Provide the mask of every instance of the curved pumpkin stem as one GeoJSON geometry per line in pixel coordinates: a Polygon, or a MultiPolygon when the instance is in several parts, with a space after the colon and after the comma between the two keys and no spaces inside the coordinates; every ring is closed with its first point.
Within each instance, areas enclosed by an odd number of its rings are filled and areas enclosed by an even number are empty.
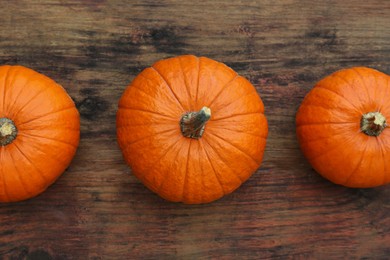
{"type": "Polygon", "coordinates": [[[16,138],[17,134],[17,129],[13,121],[7,118],[0,118],[0,145],[3,146],[10,144],[16,138]]]}
{"type": "Polygon", "coordinates": [[[364,114],[361,119],[361,124],[360,124],[362,132],[370,136],[379,136],[382,131],[387,127],[386,118],[379,112],[371,112],[364,114]]]}
{"type": "Polygon", "coordinates": [[[184,137],[199,139],[203,134],[207,121],[210,119],[211,115],[211,110],[207,107],[203,107],[200,111],[196,112],[188,112],[183,115],[180,121],[180,125],[181,131],[184,137]]]}

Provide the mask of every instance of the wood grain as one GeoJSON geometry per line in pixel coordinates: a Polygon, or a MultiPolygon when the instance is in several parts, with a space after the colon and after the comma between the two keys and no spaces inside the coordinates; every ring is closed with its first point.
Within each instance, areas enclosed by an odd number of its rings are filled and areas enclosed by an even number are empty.
{"type": "Polygon", "coordinates": [[[295,135],[295,114],[300,102],[316,81],[338,69],[354,66],[368,66],[390,74],[390,2],[383,0],[362,1],[309,0],[257,1],[191,1],[187,0],[127,1],[3,0],[0,9],[0,64],[21,64],[45,74],[64,86],[76,103],[81,115],[81,143],[75,158],[63,176],[42,195],[25,202],[0,205],[0,259],[257,259],[274,258],[323,259],[387,259],[390,255],[390,187],[370,189],[350,189],[332,184],[315,173],[300,152],[295,135]],[[227,64],[252,82],[265,103],[270,130],[264,161],[261,168],[236,192],[211,204],[191,206],[166,202],[149,191],[136,179],[124,162],[116,141],[115,118],[117,103],[124,89],[141,70],[159,59],[187,53],[209,57],[227,64]]]}

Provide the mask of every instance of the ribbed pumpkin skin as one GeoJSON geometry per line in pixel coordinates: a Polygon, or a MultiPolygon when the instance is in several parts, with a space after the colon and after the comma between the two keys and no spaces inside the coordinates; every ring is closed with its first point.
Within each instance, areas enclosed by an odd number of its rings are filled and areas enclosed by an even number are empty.
{"type": "Polygon", "coordinates": [[[385,128],[379,136],[368,136],[360,130],[360,123],[362,115],[369,112],[377,111],[387,118],[388,124],[390,119],[390,76],[370,68],[357,67],[336,72],[318,82],[312,90],[307,94],[298,111],[296,117],[297,136],[303,153],[316,171],[326,178],[335,183],[349,187],[366,188],[383,185],[390,182],[390,128],[385,128]]]}
{"type": "Polygon", "coordinates": [[[264,115],[264,106],[255,89],[247,80],[222,63],[203,57],[199,58],[191,55],[185,55],[156,62],[153,66],[142,71],[127,88],[120,100],[117,115],[117,130],[118,142],[126,161],[132,169],[133,174],[150,189],[169,201],[195,204],[211,202],[235,190],[252,175],[260,165],[263,157],[268,131],[267,121],[264,115]],[[190,111],[198,111],[204,106],[211,108],[211,118],[206,125],[203,136],[198,139],[185,138],[180,131],[179,122],[184,113],[190,111]]]}
{"type": "Polygon", "coordinates": [[[69,165],[76,151],[79,141],[79,114],[73,102],[62,87],[49,78],[30,69],[20,66],[7,66],[0,66],[0,118],[10,118],[14,123],[19,132],[12,143],[0,147],[0,202],[7,202],[19,201],[31,198],[41,193],[59,177],[69,165]]]}

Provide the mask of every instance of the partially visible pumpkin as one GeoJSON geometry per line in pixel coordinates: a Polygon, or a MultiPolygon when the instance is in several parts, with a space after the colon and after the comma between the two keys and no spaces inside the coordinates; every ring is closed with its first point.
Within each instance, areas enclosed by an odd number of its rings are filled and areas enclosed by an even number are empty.
{"type": "Polygon", "coordinates": [[[308,93],[297,112],[296,119],[297,135],[302,151],[316,171],[326,178],[335,183],[349,187],[364,188],[379,186],[390,182],[390,130],[387,122],[390,118],[390,76],[373,69],[362,67],[356,67],[336,72],[318,82],[312,90],[308,93]]]}
{"type": "Polygon", "coordinates": [[[7,66],[0,66],[0,202],[7,202],[19,201],[31,198],[41,193],[59,177],[69,165],[76,151],[79,141],[79,129],[80,125],[78,112],[72,100],[62,87],[44,75],[22,66],[7,66]]]}
{"type": "Polygon", "coordinates": [[[235,190],[257,170],[262,161],[268,130],[263,104],[256,90],[250,82],[222,63],[203,57],[199,58],[191,55],[186,55],[158,61],[153,66],[142,71],[126,89],[120,100],[117,115],[117,130],[118,142],[127,163],[131,166],[133,174],[137,177],[151,190],[170,201],[194,204],[211,202],[235,190]]]}

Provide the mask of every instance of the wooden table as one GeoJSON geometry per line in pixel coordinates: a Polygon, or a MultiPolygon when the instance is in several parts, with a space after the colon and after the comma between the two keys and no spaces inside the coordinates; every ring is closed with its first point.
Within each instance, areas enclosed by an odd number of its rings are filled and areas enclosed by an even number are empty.
{"type": "Polygon", "coordinates": [[[0,205],[0,258],[9,259],[241,259],[288,258],[309,259],[358,258],[385,259],[390,257],[390,186],[368,189],[350,189],[333,184],[319,176],[310,166],[301,153],[295,135],[295,113],[302,99],[319,79],[339,69],[354,66],[369,66],[390,74],[390,2],[386,0],[358,0],[208,1],[172,0],[168,1],[50,0],[34,1],[22,0],[4,1],[0,2],[0,63],[24,65],[45,74],[64,86],[76,103],[81,115],[81,142],[73,162],[59,180],[40,196],[24,202],[0,205]],[[210,204],[192,206],[167,202],[145,188],[133,175],[124,162],[116,141],[115,118],[118,100],[125,88],[140,71],[159,59],[187,53],[205,56],[224,62],[251,81],[264,101],[270,130],[264,160],[260,169],[234,193],[210,204]]]}

